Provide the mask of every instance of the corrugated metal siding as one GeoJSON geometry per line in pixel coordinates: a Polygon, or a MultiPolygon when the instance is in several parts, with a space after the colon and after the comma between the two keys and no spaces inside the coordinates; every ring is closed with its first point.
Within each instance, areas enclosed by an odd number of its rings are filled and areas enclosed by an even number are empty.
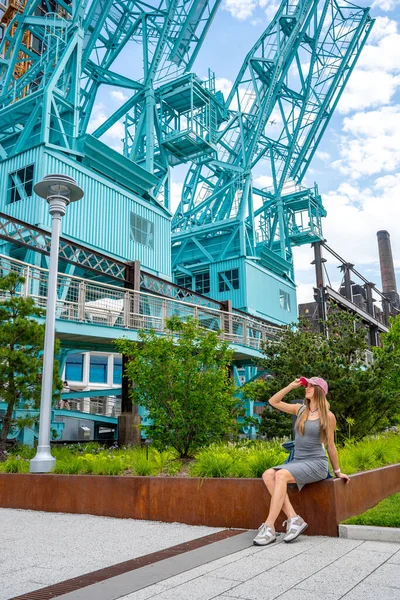
{"type": "Polygon", "coordinates": [[[295,287],[271,273],[249,261],[246,261],[246,278],[247,310],[253,314],[258,313],[275,322],[287,324],[293,322],[297,317],[297,303],[295,287]],[[290,294],[291,312],[280,307],[280,289],[290,294]]]}
{"type": "Polygon", "coordinates": [[[41,180],[44,174],[43,163],[43,146],[39,146],[6,160],[0,162],[0,211],[11,215],[15,217],[33,224],[40,223],[43,221],[43,216],[47,211],[45,200],[41,200],[36,196],[7,205],[8,200],[9,174],[34,163],[35,167],[35,182],[41,180]]]}
{"type": "Polygon", "coordinates": [[[109,182],[105,178],[59,153],[50,151],[40,146],[0,163],[0,210],[33,224],[39,224],[50,227],[51,221],[45,200],[34,197],[7,205],[8,174],[30,164],[35,164],[35,182],[41,180],[46,173],[61,173],[74,177],[85,193],[83,200],[69,206],[62,223],[63,233],[77,240],[91,245],[103,252],[112,254],[129,261],[139,260],[144,268],[166,278],[171,278],[171,258],[170,219],[164,211],[109,182]],[[131,211],[154,223],[154,249],[133,241],[130,236],[130,217],[131,211]]]}
{"type": "Polygon", "coordinates": [[[170,240],[170,220],[161,209],[154,207],[127,191],[123,190],[105,179],[100,175],[59,155],[46,152],[45,157],[47,172],[61,172],[74,177],[85,192],[84,198],[68,208],[67,214],[63,221],[63,230],[66,234],[98,248],[105,252],[109,252],[129,261],[139,260],[144,267],[164,277],[170,277],[171,273],[170,240]],[[134,241],[130,238],[130,217],[131,211],[151,221],[154,225],[154,250],[134,241]]]}

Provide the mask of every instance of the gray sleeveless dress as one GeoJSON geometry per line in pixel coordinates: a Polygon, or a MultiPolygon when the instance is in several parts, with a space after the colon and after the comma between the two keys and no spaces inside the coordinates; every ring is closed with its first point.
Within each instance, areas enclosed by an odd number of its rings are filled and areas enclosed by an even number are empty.
{"type": "MultiPolygon", "coordinates": [[[[285,469],[290,472],[295,480],[300,491],[305,484],[323,480],[327,477],[329,467],[324,445],[320,442],[320,419],[315,420],[308,420],[305,422],[304,435],[301,435],[295,427],[295,442],[294,457],[291,462],[274,467],[274,469],[285,469]]],[[[303,411],[300,407],[298,415],[303,411]]]]}

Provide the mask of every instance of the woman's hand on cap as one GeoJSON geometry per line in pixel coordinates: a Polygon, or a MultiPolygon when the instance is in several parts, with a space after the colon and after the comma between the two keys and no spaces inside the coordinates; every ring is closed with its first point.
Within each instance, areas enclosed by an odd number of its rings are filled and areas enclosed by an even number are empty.
{"type": "Polygon", "coordinates": [[[293,389],[300,387],[301,387],[302,384],[300,378],[297,379],[291,383],[290,383],[288,387],[291,387],[293,389]]]}

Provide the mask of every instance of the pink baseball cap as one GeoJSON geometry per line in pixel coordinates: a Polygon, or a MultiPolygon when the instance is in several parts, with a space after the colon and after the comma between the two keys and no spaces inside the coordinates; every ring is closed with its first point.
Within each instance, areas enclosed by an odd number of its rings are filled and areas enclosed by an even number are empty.
{"type": "Polygon", "coordinates": [[[308,382],[309,384],[319,386],[323,391],[325,395],[328,393],[328,385],[326,381],[322,378],[318,377],[314,377],[310,378],[300,377],[300,381],[303,386],[306,386],[308,382]]]}

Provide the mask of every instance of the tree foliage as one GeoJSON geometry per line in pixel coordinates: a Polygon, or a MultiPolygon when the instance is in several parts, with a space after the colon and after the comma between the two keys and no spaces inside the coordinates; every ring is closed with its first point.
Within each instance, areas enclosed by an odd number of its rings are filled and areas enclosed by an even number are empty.
{"type": "MultiPolygon", "coordinates": [[[[267,439],[290,437],[292,433],[292,420],[291,415],[285,414],[269,405],[263,410],[261,421],[258,426],[258,435],[265,435],[267,439]]],[[[258,379],[243,386],[243,397],[254,401],[255,402],[266,402],[266,391],[268,388],[264,379],[258,379]]]]}
{"type": "Polygon", "coordinates": [[[391,319],[389,332],[381,335],[382,347],[374,348],[375,367],[381,371],[382,383],[383,389],[387,394],[393,406],[390,417],[391,422],[396,423],[400,423],[400,314],[395,318],[391,319]]]}
{"type": "MultiPolygon", "coordinates": [[[[5,450],[7,437],[11,428],[32,423],[31,419],[27,418],[23,421],[13,421],[12,417],[14,408],[38,409],[40,402],[42,366],[42,359],[40,354],[43,350],[45,326],[37,322],[36,318],[43,316],[44,310],[35,305],[33,298],[17,296],[17,289],[24,284],[25,279],[13,271],[0,279],[0,288],[1,292],[0,305],[0,398],[7,403],[6,412],[1,422],[0,445],[0,455],[5,450]]],[[[55,362],[54,389],[61,389],[62,383],[58,375],[58,364],[55,362]]]]}
{"type": "Polygon", "coordinates": [[[158,448],[174,447],[181,457],[191,456],[199,448],[210,443],[220,440],[236,428],[237,401],[234,397],[235,387],[229,376],[229,368],[233,355],[228,343],[221,341],[218,337],[218,333],[201,328],[197,321],[190,319],[184,322],[175,316],[167,321],[166,336],[159,336],[154,332],[139,332],[139,343],[122,339],[116,342],[119,351],[129,357],[126,372],[134,387],[131,395],[133,402],[145,407],[152,422],[151,426],[145,427],[146,435],[150,437],[158,448]]]}
{"type": "MultiPolygon", "coordinates": [[[[395,411],[395,407],[388,391],[383,385],[385,375],[382,363],[367,366],[365,359],[367,349],[366,330],[354,316],[343,311],[332,309],[327,320],[328,338],[321,334],[310,331],[302,320],[293,326],[289,326],[282,331],[279,342],[267,341],[263,348],[264,357],[259,364],[272,376],[260,384],[264,392],[264,400],[267,401],[272,395],[298,377],[302,376],[307,377],[318,376],[327,380],[329,385],[328,400],[337,419],[338,427],[338,438],[342,439],[348,436],[349,420],[354,420],[351,430],[352,437],[358,439],[370,433],[384,428],[395,411]]],[[[293,390],[286,399],[292,401],[299,398],[299,390],[293,390]]],[[[270,417],[269,411],[263,411],[263,421],[267,421],[270,417]]],[[[392,354],[392,350],[388,351],[388,356],[392,354]]]]}

